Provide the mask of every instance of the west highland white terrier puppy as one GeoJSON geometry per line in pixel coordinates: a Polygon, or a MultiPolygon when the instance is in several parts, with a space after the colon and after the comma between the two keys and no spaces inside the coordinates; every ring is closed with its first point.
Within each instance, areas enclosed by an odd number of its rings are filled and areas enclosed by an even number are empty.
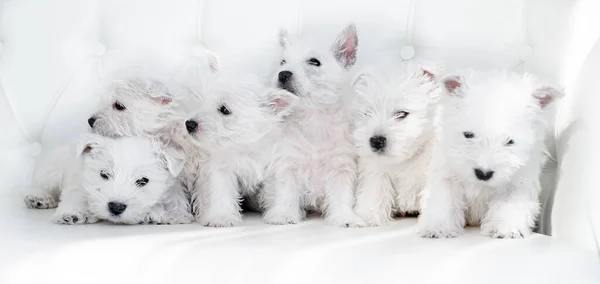
{"type": "Polygon", "coordinates": [[[218,71],[213,79],[204,84],[197,94],[202,99],[195,112],[185,123],[188,132],[201,155],[198,166],[200,173],[193,190],[194,210],[200,223],[206,226],[217,227],[227,227],[240,225],[242,221],[240,202],[244,198],[254,198],[267,173],[272,155],[274,144],[281,137],[281,123],[297,97],[288,91],[267,87],[258,80],[251,78],[247,75],[240,76],[218,71]]]}
{"type": "Polygon", "coordinates": [[[281,65],[273,81],[274,86],[290,91],[300,98],[284,122],[283,128],[284,136],[277,143],[273,166],[274,174],[264,183],[264,193],[261,199],[265,206],[264,220],[271,224],[291,224],[300,222],[305,216],[307,210],[323,213],[327,222],[334,226],[359,226],[363,221],[353,212],[354,200],[354,189],[356,178],[356,156],[350,129],[350,120],[343,101],[347,71],[355,64],[358,42],[355,25],[348,25],[337,37],[333,43],[321,44],[304,37],[296,41],[289,40],[286,30],[280,30],[279,40],[282,50],[281,65]]]}
{"type": "Polygon", "coordinates": [[[472,72],[464,76],[448,76],[443,81],[448,95],[444,95],[443,107],[438,126],[439,139],[434,149],[428,185],[424,193],[423,207],[419,220],[419,234],[424,237],[439,238],[457,237],[466,225],[481,225],[482,234],[495,238],[522,238],[530,234],[540,210],[538,196],[541,190],[539,179],[541,166],[544,160],[544,133],[546,128],[543,113],[545,107],[562,95],[562,91],[542,84],[530,74],[524,75],[502,71],[487,72],[472,72]]]}
{"type": "Polygon", "coordinates": [[[107,101],[100,111],[88,119],[88,123],[94,132],[103,136],[110,137],[135,136],[155,136],[160,133],[170,134],[178,123],[184,119],[178,105],[182,98],[175,95],[165,83],[148,77],[131,77],[121,80],[114,80],[106,91],[107,101]]]}
{"type": "Polygon", "coordinates": [[[139,137],[129,137],[112,139],[89,133],[74,145],[67,146],[51,153],[64,153],[64,171],[58,176],[46,176],[50,179],[60,179],[60,202],[53,218],[59,224],[79,224],[92,223],[103,220],[121,224],[139,224],[146,223],[169,224],[189,223],[193,219],[185,193],[177,178],[183,167],[184,155],[178,150],[151,139],[139,137]]]}
{"type": "Polygon", "coordinates": [[[441,89],[435,78],[437,72],[432,69],[417,68],[402,72],[393,69],[383,68],[378,70],[368,70],[358,75],[353,85],[356,94],[352,105],[355,128],[354,137],[359,156],[358,163],[359,172],[355,211],[370,226],[378,226],[388,224],[395,216],[420,212],[420,195],[426,183],[427,170],[430,160],[434,134],[433,121],[441,89]]]}

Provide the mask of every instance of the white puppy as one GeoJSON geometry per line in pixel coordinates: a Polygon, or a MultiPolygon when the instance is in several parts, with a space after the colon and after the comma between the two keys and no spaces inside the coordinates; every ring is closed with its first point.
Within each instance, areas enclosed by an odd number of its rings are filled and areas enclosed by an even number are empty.
{"type": "Polygon", "coordinates": [[[146,77],[132,77],[121,80],[115,80],[105,92],[106,100],[105,105],[100,108],[102,109],[87,120],[94,133],[109,137],[134,136],[138,135],[147,136],[154,136],[162,132],[170,132],[175,123],[183,119],[178,109],[181,98],[176,96],[163,82],[146,77]]]}
{"type": "Polygon", "coordinates": [[[60,150],[52,152],[64,154],[63,174],[56,176],[46,176],[50,178],[60,178],[60,202],[54,216],[55,222],[63,224],[76,224],[93,223],[99,220],[106,220],[114,223],[129,224],[149,223],[168,224],[189,223],[192,219],[188,201],[177,177],[183,167],[184,155],[174,148],[166,147],[161,143],[147,138],[137,137],[127,137],[114,140],[97,135],[90,134],[83,137],[75,146],[69,145],[60,150]]]}
{"type": "Polygon", "coordinates": [[[356,198],[355,212],[370,226],[377,226],[389,223],[395,215],[404,215],[408,213],[418,213],[420,208],[420,195],[426,183],[427,168],[429,164],[434,132],[433,120],[441,89],[435,79],[433,69],[413,68],[399,72],[393,68],[383,68],[373,71],[365,71],[358,75],[353,85],[356,93],[352,106],[355,126],[354,137],[359,156],[358,164],[359,176],[356,198]]]}
{"type": "Polygon", "coordinates": [[[323,213],[327,222],[335,226],[357,226],[363,222],[353,211],[356,173],[355,151],[350,132],[350,122],[347,111],[342,103],[344,83],[347,72],[355,63],[358,41],[355,25],[348,25],[337,37],[335,41],[322,44],[303,38],[297,41],[290,41],[285,30],[281,30],[279,39],[282,50],[281,65],[273,81],[273,85],[296,94],[299,98],[290,115],[284,122],[284,136],[277,144],[277,151],[274,161],[274,175],[266,181],[262,201],[265,207],[264,220],[271,224],[291,224],[300,222],[305,216],[305,210],[313,210],[323,213]]]}
{"type": "Polygon", "coordinates": [[[256,196],[258,188],[265,177],[272,154],[274,142],[281,137],[281,123],[289,108],[297,98],[293,93],[282,90],[268,88],[257,79],[251,78],[247,75],[239,76],[217,71],[214,78],[204,84],[198,92],[201,102],[196,108],[196,112],[185,122],[188,132],[201,155],[198,166],[200,172],[193,189],[193,206],[199,222],[205,226],[218,227],[226,227],[240,225],[242,221],[240,202],[243,197],[252,198],[256,196]]]}
{"type": "Polygon", "coordinates": [[[481,225],[482,234],[496,238],[521,238],[530,234],[539,212],[540,169],[543,162],[545,122],[542,110],[556,98],[562,96],[562,91],[541,84],[533,76],[500,71],[487,72],[472,72],[464,76],[449,76],[443,81],[448,95],[444,96],[443,109],[439,122],[439,140],[434,150],[429,178],[429,185],[425,191],[422,211],[419,220],[419,235],[426,237],[441,238],[458,236],[466,225],[481,225]]]}

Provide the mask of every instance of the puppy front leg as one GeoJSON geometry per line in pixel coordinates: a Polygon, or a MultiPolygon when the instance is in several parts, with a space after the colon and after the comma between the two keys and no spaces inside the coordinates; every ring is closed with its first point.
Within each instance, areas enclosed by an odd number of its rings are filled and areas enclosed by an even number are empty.
{"type": "MultiPolygon", "coordinates": [[[[68,163],[65,158],[60,156],[65,151],[60,151],[63,149],[57,149],[57,150],[42,156],[36,165],[33,175],[32,187],[28,189],[28,191],[25,197],[25,203],[28,208],[37,209],[49,209],[56,208],[58,205],[61,192],[60,188],[65,174],[65,168],[68,163]]],[[[67,152],[65,155],[70,156],[67,152]]]]}
{"type": "Polygon", "coordinates": [[[355,211],[365,222],[367,226],[379,226],[387,224],[392,221],[392,209],[394,200],[393,187],[390,178],[383,173],[362,172],[357,189],[355,211]]]}
{"type": "Polygon", "coordinates": [[[464,228],[465,224],[463,192],[461,185],[453,181],[446,179],[436,179],[431,180],[425,189],[421,211],[418,221],[418,234],[423,237],[434,238],[450,238],[455,237],[461,234],[464,228]]]}
{"type": "Polygon", "coordinates": [[[97,222],[96,218],[90,215],[87,206],[87,199],[83,190],[79,188],[70,188],[64,190],[61,196],[61,201],[53,216],[53,218],[56,223],[69,225],[91,223],[97,222]]]}
{"type": "Polygon", "coordinates": [[[193,216],[191,213],[191,207],[184,188],[179,181],[177,183],[171,186],[164,199],[164,201],[154,206],[144,222],[154,224],[186,224],[192,222],[193,216]]]}
{"type": "Polygon", "coordinates": [[[345,227],[356,227],[365,226],[365,222],[357,215],[355,214],[353,209],[355,201],[354,194],[354,188],[356,177],[355,173],[350,170],[343,170],[332,175],[324,184],[325,197],[324,204],[324,210],[325,220],[330,226],[345,227]]]}
{"type": "Polygon", "coordinates": [[[539,190],[530,190],[536,186],[534,185],[527,189],[525,184],[520,186],[514,185],[505,195],[498,196],[490,202],[488,210],[482,221],[481,230],[482,234],[494,238],[523,238],[530,235],[540,210],[538,195],[539,190]]]}
{"type": "Polygon", "coordinates": [[[305,218],[305,212],[302,208],[302,198],[299,186],[296,178],[293,173],[288,171],[286,172],[281,172],[272,176],[267,180],[265,182],[263,189],[263,201],[265,204],[265,212],[263,215],[263,219],[266,223],[275,225],[296,224],[305,218]]]}
{"type": "Polygon", "coordinates": [[[203,184],[201,190],[205,191],[202,202],[204,208],[200,208],[200,223],[205,226],[214,227],[229,227],[241,225],[242,221],[241,208],[240,204],[241,198],[239,191],[237,179],[233,173],[223,170],[211,171],[206,180],[203,184]]]}

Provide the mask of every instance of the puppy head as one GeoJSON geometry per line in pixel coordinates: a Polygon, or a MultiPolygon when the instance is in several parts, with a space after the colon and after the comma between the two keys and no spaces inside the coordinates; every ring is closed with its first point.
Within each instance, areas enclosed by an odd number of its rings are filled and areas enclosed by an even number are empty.
{"type": "Polygon", "coordinates": [[[282,52],[280,65],[273,79],[273,86],[287,90],[301,97],[316,96],[326,94],[336,90],[343,79],[345,71],[351,68],[355,63],[358,44],[358,39],[356,29],[354,25],[349,25],[340,33],[334,41],[321,46],[319,43],[309,42],[304,40],[292,41],[288,38],[287,31],[283,30],[280,31],[279,40],[282,52]]]}
{"type": "Polygon", "coordinates": [[[194,107],[194,111],[184,123],[193,144],[210,152],[226,149],[241,148],[258,141],[266,135],[279,128],[279,124],[288,113],[297,97],[286,90],[267,88],[257,79],[220,72],[204,85],[197,95],[200,101],[198,105],[194,107]]]}
{"type": "Polygon", "coordinates": [[[91,213],[99,218],[116,223],[135,224],[142,222],[151,208],[163,199],[169,188],[176,180],[183,167],[184,159],[183,153],[177,149],[169,147],[150,139],[139,137],[127,137],[115,139],[106,138],[96,135],[85,136],[78,147],[78,152],[84,160],[83,173],[84,189],[88,199],[88,205],[91,213]]]}
{"type": "Polygon", "coordinates": [[[109,137],[114,137],[155,134],[166,126],[170,122],[174,121],[176,116],[175,108],[177,105],[174,101],[174,97],[163,83],[147,78],[134,77],[124,80],[113,82],[107,93],[106,103],[101,110],[88,119],[88,123],[94,132],[101,135],[109,137]]]}
{"type": "Polygon", "coordinates": [[[379,70],[379,72],[364,72],[358,75],[353,84],[355,94],[352,105],[353,117],[355,128],[353,133],[360,157],[370,157],[380,159],[387,158],[395,162],[402,162],[413,157],[421,150],[424,143],[428,141],[433,122],[434,108],[441,92],[433,72],[422,68],[405,72],[397,72],[397,70],[379,70]]]}
{"type": "Polygon", "coordinates": [[[443,80],[446,91],[444,111],[440,123],[451,167],[456,173],[472,181],[493,186],[510,182],[514,175],[524,166],[528,164],[534,155],[538,155],[542,152],[545,127],[545,121],[542,113],[543,109],[557,98],[562,96],[562,90],[540,84],[532,75],[496,71],[484,73],[473,73],[463,76],[448,76],[443,80]]]}

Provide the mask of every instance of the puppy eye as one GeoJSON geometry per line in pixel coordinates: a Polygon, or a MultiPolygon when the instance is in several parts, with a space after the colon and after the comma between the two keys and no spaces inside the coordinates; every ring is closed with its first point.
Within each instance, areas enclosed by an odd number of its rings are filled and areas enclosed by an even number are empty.
{"type": "Polygon", "coordinates": [[[311,58],[307,61],[309,65],[312,65],[317,67],[321,65],[320,61],[315,58],[311,58]]]}
{"type": "Polygon", "coordinates": [[[399,111],[397,112],[396,112],[394,116],[395,118],[396,119],[401,120],[407,117],[410,113],[405,111],[399,111]]]}
{"type": "Polygon", "coordinates": [[[280,65],[283,65],[287,63],[285,59],[282,59],[280,63],[280,65]]]}
{"type": "Polygon", "coordinates": [[[137,180],[136,182],[136,186],[141,187],[145,186],[149,181],[148,178],[144,177],[142,178],[137,180]]]}
{"type": "Polygon", "coordinates": [[[100,177],[105,180],[108,180],[109,179],[109,175],[104,171],[101,171],[100,173],[100,177]]]}
{"type": "Polygon", "coordinates": [[[510,139],[505,143],[506,146],[510,146],[514,144],[514,140],[510,139]]]}
{"type": "Polygon", "coordinates": [[[470,132],[463,132],[464,137],[468,139],[474,138],[475,137],[474,133],[470,132]]]}
{"type": "Polygon", "coordinates": [[[220,113],[226,116],[230,115],[231,113],[231,112],[225,105],[221,105],[219,109],[218,110],[220,113]]]}
{"type": "Polygon", "coordinates": [[[113,104],[113,108],[119,111],[122,111],[126,109],[124,105],[121,103],[117,101],[113,104]]]}

